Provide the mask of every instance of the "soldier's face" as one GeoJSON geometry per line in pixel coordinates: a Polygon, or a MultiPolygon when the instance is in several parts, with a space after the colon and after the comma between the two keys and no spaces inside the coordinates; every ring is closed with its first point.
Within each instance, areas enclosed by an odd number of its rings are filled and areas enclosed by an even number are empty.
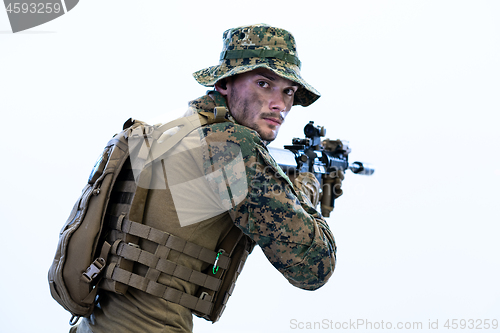
{"type": "Polygon", "coordinates": [[[263,68],[255,70],[238,75],[228,80],[224,89],[216,85],[216,89],[221,93],[227,97],[228,106],[232,115],[238,123],[253,129],[258,132],[263,140],[272,141],[276,138],[278,132],[293,104],[294,95],[298,88],[298,85],[292,81],[279,76],[270,70],[263,68]]]}

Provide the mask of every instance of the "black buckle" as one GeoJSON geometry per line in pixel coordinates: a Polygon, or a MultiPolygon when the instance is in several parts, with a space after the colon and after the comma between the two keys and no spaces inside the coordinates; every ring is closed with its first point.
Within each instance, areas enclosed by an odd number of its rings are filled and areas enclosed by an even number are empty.
{"type": "Polygon", "coordinates": [[[95,259],[94,261],[86,270],[82,275],[82,276],[87,283],[90,283],[98,276],[105,266],[106,263],[104,258],[98,257],[100,258],[95,259]]]}

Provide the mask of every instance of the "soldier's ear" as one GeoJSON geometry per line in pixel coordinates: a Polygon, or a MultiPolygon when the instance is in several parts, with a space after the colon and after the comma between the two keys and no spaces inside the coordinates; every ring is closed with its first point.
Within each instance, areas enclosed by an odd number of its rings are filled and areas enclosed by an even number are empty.
{"type": "Polygon", "coordinates": [[[224,96],[227,96],[228,92],[227,83],[227,79],[221,79],[215,83],[215,90],[217,91],[224,96]]]}

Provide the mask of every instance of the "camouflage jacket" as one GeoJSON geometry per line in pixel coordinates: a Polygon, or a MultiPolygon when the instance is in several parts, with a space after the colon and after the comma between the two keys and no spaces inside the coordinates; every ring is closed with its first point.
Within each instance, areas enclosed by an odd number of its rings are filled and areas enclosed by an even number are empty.
{"type": "MultiPolygon", "coordinates": [[[[240,153],[244,164],[244,171],[230,169],[235,163],[230,166],[226,177],[233,177],[226,181],[232,189],[240,191],[232,194],[233,199],[229,214],[236,225],[248,236],[259,245],[270,262],[291,284],[302,289],[313,290],[325,284],[334,270],[336,249],[334,238],[326,222],[304,193],[293,184],[269,154],[265,143],[256,132],[247,127],[229,122],[202,127],[200,130],[210,146],[214,141],[219,143],[218,149],[208,149],[204,158],[205,173],[215,170],[227,168],[227,161],[234,161],[240,153]],[[241,178],[246,179],[246,187],[241,178]]],[[[216,104],[225,106],[225,99],[215,91],[190,103],[196,110],[213,110],[216,104]]]]}
{"type": "MultiPolygon", "coordinates": [[[[235,224],[261,248],[273,266],[278,269],[291,284],[302,289],[313,290],[319,288],[328,280],[334,269],[336,248],[333,236],[326,222],[303,193],[294,186],[268,153],[266,145],[255,131],[233,122],[224,122],[204,126],[192,132],[156,162],[144,212],[143,224],[156,228],[215,251],[220,241],[235,224]]],[[[124,296],[105,291],[100,291],[99,302],[90,318],[84,318],[79,326],[73,328],[72,332],[84,333],[91,332],[190,332],[193,326],[191,311],[184,307],[130,287],[124,296]]],[[[191,102],[187,115],[194,112],[212,112],[216,105],[220,106],[226,104],[224,98],[216,92],[211,93],[191,102]]],[[[173,250],[168,253],[167,260],[204,273],[211,267],[200,261],[173,250]]],[[[161,273],[157,282],[193,295],[197,293],[198,288],[195,284],[161,273]]],[[[155,254],[156,245],[145,240],[139,243],[140,248],[155,254]]],[[[146,268],[136,265],[133,271],[142,276],[146,275],[146,268]]],[[[111,214],[120,209],[118,205],[110,208],[111,214]]]]}

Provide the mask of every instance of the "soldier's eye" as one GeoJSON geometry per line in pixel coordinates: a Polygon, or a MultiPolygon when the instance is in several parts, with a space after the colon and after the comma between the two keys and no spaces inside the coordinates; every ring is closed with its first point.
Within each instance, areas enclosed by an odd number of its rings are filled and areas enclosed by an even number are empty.
{"type": "Polygon", "coordinates": [[[257,83],[260,87],[265,88],[269,87],[269,84],[267,82],[263,81],[258,81],[257,83]]]}
{"type": "Polygon", "coordinates": [[[294,96],[295,93],[297,89],[295,88],[286,88],[284,91],[284,93],[288,95],[289,96],[294,96]]]}

